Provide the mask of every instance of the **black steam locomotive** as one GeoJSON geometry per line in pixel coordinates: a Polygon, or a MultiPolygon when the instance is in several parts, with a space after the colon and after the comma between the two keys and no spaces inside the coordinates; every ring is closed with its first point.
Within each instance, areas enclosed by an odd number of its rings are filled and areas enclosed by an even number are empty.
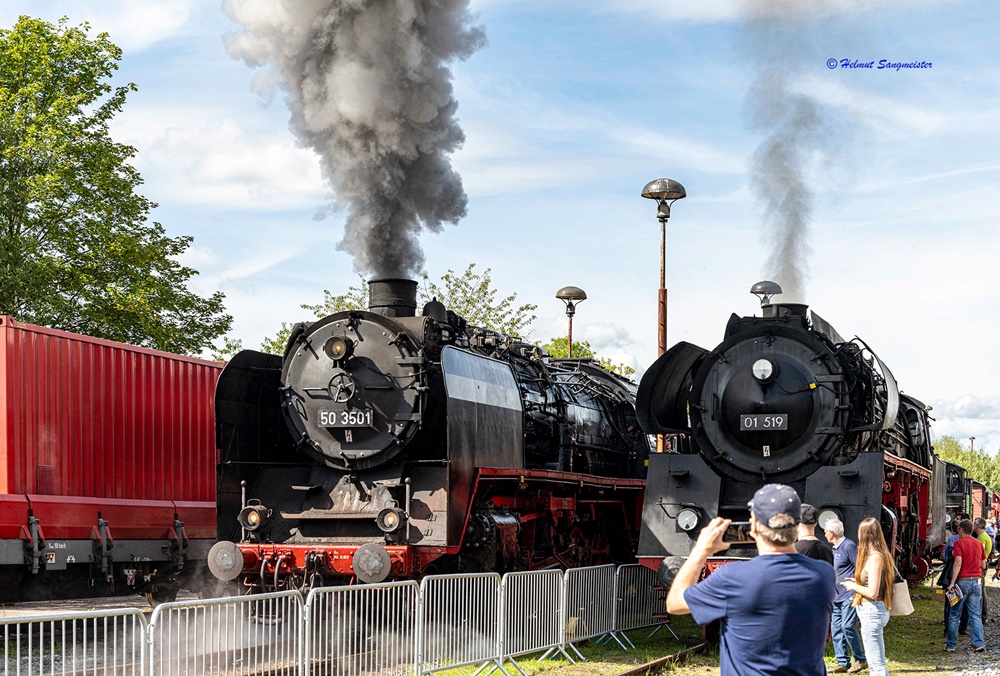
{"type": "Polygon", "coordinates": [[[623,560],[634,555],[650,443],[635,419],[634,384],[584,359],[553,360],[537,347],[468,323],[435,300],[416,317],[416,281],[386,279],[371,281],[369,311],[346,311],[294,327],[283,357],[248,351],[237,354],[221,374],[216,395],[218,466],[218,543],[209,555],[210,568],[220,580],[238,579],[260,591],[350,581],[376,582],[437,572],[522,570],[623,560]]]}
{"type": "MultiPolygon", "coordinates": [[[[747,503],[762,484],[777,482],[792,485],[804,500],[820,509],[819,525],[838,517],[850,534],[866,516],[880,518],[889,543],[894,541],[901,571],[915,580],[927,575],[930,549],[944,541],[945,480],[942,462],[932,453],[927,406],[900,392],[890,371],[861,339],[845,340],[825,321],[802,304],[771,304],[771,297],[782,292],[774,282],[760,282],[751,291],[762,298],[763,317],[731,315],[722,343],[711,351],[683,342],[671,348],[643,375],[637,396],[637,414],[644,431],[676,438],[678,452],[651,455],[639,551],[641,561],[655,570],[665,558],[687,556],[702,526],[717,515],[744,523],[749,517],[747,503]]],[[[731,559],[756,555],[753,541],[734,542],[723,558],[709,561],[710,568],[731,559]]]]}

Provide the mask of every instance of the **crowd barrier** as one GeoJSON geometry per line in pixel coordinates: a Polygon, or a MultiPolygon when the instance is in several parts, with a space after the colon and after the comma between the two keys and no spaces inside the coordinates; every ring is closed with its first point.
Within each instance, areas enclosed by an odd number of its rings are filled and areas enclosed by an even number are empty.
{"type": "Polygon", "coordinates": [[[167,603],[157,607],[148,620],[140,610],[129,609],[0,618],[5,642],[4,676],[92,675],[113,676],[246,676],[262,674],[289,676],[422,676],[469,664],[510,675],[509,666],[524,674],[518,659],[536,653],[539,661],[561,654],[571,661],[585,660],[577,645],[585,640],[616,641],[624,650],[633,645],[624,632],[666,625],[662,596],[655,588],[656,574],[638,565],[606,566],[561,570],[428,576],[419,585],[414,581],[312,589],[305,599],[297,591],[167,603]]]}
{"type": "Polygon", "coordinates": [[[139,609],[130,608],[60,613],[34,617],[0,619],[5,647],[4,676],[31,676],[35,674],[86,674],[98,673],[108,676],[143,676],[149,673],[148,647],[146,618],[139,609]]]}

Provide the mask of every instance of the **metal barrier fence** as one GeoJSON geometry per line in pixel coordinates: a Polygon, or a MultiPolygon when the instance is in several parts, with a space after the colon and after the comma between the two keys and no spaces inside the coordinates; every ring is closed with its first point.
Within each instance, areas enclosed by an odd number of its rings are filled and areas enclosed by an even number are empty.
{"type": "Polygon", "coordinates": [[[162,604],[155,609],[149,623],[149,675],[154,676],[192,676],[213,674],[248,675],[265,671],[301,674],[303,610],[301,594],[293,591],[266,594],[162,604]]]}
{"type": "Polygon", "coordinates": [[[305,600],[295,591],[163,604],[156,608],[148,622],[137,608],[1,619],[5,648],[3,676],[91,675],[100,672],[100,676],[254,676],[265,672],[285,676],[418,676],[464,665],[480,665],[480,672],[492,666],[507,675],[507,662],[523,673],[515,657],[540,652],[539,662],[560,653],[572,663],[568,648],[584,659],[574,644],[586,639],[615,640],[623,648],[633,645],[624,632],[635,629],[668,626],[662,596],[655,588],[656,574],[640,565],[610,566],[509,573],[501,577],[495,573],[429,576],[422,581],[312,589],[305,600]]]}
{"type": "Polygon", "coordinates": [[[613,564],[607,565],[570,569],[565,571],[564,618],[562,624],[564,629],[563,646],[572,649],[580,659],[585,660],[573,644],[588,639],[614,635],[615,590],[616,570],[613,564]]]}
{"type": "Polygon", "coordinates": [[[514,658],[525,654],[544,651],[538,662],[546,659],[556,652],[562,653],[571,663],[576,662],[564,649],[561,622],[563,617],[564,587],[564,576],[562,571],[556,570],[508,573],[503,576],[501,584],[501,664],[509,660],[518,670],[523,672],[514,658]]]}
{"type": "Polygon", "coordinates": [[[3,676],[31,676],[49,674],[91,674],[99,672],[108,676],[128,676],[146,674],[148,666],[145,617],[138,609],[116,609],[8,618],[1,620],[5,648],[3,676]]]}
{"type": "Polygon", "coordinates": [[[482,665],[492,663],[502,670],[499,627],[500,621],[500,597],[501,577],[496,573],[428,576],[420,584],[419,638],[421,673],[428,674],[443,669],[474,664],[482,665]]]}
{"type": "Polygon", "coordinates": [[[389,675],[396,676],[420,673],[417,658],[417,613],[419,586],[413,581],[342,587],[320,588],[309,591],[306,603],[306,647],[303,674],[347,676],[389,675]]]}
{"type": "Polygon", "coordinates": [[[642,628],[655,627],[650,637],[665,626],[676,640],[677,636],[669,625],[662,593],[658,588],[659,583],[655,572],[639,564],[627,564],[618,567],[615,576],[614,636],[622,639],[631,646],[635,647],[624,632],[642,628]]]}

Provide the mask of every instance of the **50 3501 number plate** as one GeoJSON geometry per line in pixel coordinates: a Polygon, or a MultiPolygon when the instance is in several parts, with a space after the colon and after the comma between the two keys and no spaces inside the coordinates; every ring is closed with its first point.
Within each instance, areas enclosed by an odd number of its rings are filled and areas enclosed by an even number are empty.
{"type": "Polygon", "coordinates": [[[343,410],[339,411],[321,410],[318,413],[319,425],[324,427],[343,428],[360,428],[371,427],[373,424],[373,412],[371,408],[365,408],[363,409],[343,410]]]}
{"type": "Polygon", "coordinates": [[[740,417],[740,431],[779,431],[788,429],[788,414],[742,414],[740,417]]]}

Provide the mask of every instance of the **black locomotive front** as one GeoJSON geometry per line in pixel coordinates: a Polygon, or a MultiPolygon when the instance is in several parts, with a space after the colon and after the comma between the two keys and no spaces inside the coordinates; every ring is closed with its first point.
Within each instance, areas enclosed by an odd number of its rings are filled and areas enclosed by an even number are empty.
{"type": "MultiPolygon", "coordinates": [[[[820,508],[822,522],[837,516],[849,531],[868,515],[881,519],[889,537],[902,543],[905,566],[915,567],[928,542],[943,539],[942,517],[929,530],[925,516],[932,502],[943,512],[943,496],[932,496],[933,455],[929,435],[927,406],[900,393],[891,372],[861,340],[846,341],[826,322],[803,305],[770,303],[769,296],[781,290],[767,281],[754,287],[767,293],[762,316],[730,317],[723,342],[711,351],[683,342],[668,350],[644,375],[637,395],[637,412],[644,431],[684,438],[681,453],[656,454],[651,458],[639,554],[651,568],[665,556],[687,556],[701,526],[716,515],[747,522],[747,503],[760,485],[775,482],[793,485],[804,500],[820,508]]],[[[753,556],[756,551],[751,541],[733,544],[728,556],[753,556]]]]}
{"type": "Polygon", "coordinates": [[[367,582],[417,575],[428,570],[485,570],[521,568],[607,542],[606,526],[635,534],[620,503],[613,519],[604,507],[577,511],[582,499],[600,505],[599,494],[631,480],[636,514],[649,446],[635,419],[633,384],[585,360],[551,360],[539,348],[486,329],[473,327],[435,300],[416,315],[416,282],[407,279],[371,281],[369,310],[346,311],[294,327],[283,357],[250,351],[238,353],[223,372],[217,393],[217,422],[220,453],[218,526],[221,542],[209,558],[214,572],[222,579],[238,578],[262,588],[281,588],[355,577],[367,582]]]}

